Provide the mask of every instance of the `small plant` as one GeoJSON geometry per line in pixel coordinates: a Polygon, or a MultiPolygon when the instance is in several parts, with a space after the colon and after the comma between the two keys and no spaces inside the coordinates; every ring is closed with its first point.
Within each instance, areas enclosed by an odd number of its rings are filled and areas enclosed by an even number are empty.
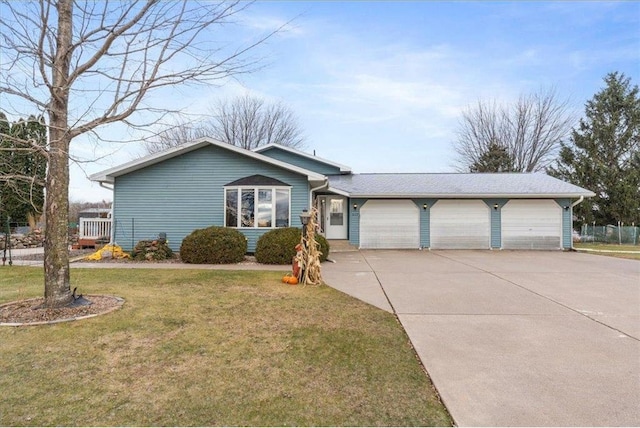
{"type": "MultiPolygon", "coordinates": [[[[295,246],[300,243],[302,234],[300,229],[292,227],[288,228],[279,228],[266,233],[259,238],[257,242],[255,254],[256,259],[259,263],[270,264],[278,264],[282,265],[291,264],[293,258],[296,254],[295,246]]],[[[315,238],[319,245],[319,251],[322,253],[319,261],[323,262],[327,259],[329,252],[329,245],[326,239],[320,235],[316,235],[315,238]]]]}
{"type": "Polygon", "coordinates": [[[183,262],[195,264],[225,264],[242,262],[247,251],[247,242],[245,236],[236,229],[214,226],[208,228],[195,230],[183,240],[180,249],[180,256],[183,262]]]}
{"type": "Polygon", "coordinates": [[[137,243],[132,252],[132,257],[134,260],[145,261],[157,261],[170,259],[174,257],[174,253],[168,246],[167,242],[162,242],[158,240],[142,240],[137,243]]]}

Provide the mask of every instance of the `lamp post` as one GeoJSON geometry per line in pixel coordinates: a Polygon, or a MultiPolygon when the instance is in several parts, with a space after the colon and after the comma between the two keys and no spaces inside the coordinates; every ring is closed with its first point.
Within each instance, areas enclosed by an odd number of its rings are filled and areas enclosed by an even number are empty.
{"type": "Polygon", "coordinates": [[[307,210],[303,210],[301,214],[300,215],[300,220],[302,225],[302,229],[303,235],[306,231],[306,227],[309,221],[311,215],[310,214],[307,210]]]}

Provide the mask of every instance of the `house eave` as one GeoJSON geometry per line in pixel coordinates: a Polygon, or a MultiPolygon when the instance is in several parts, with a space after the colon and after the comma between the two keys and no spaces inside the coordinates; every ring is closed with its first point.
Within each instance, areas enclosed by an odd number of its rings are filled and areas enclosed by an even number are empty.
{"type": "Polygon", "coordinates": [[[327,192],[340,195],[342,196],[351,197],[351,196],[348,192],[338,189],[334,188],[329,186],[327,189],[327,192]]]}
{"type": "Polygon", "coordinates": [[[596,194],[556,193],[552,194],[548,193],[532,194],[501,194],[497,193],[491,194],[490,193],[484,194],[436,193],[414,194],[379,194],[357,193],[350,193],[333,188],[329,188],[332,192],[353,198],[372,199],[463,199],[556,199],[567,198],[572,199],[582,197],[592,197],[596,194]]]}

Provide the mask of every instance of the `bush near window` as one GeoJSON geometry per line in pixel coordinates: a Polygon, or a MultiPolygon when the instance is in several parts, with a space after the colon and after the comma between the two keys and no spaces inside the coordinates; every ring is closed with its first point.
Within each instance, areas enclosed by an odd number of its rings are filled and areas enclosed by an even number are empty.
{"type": "MultiPolygon", "coordinates": [[[[301,230],[298,228],[291,227],[289,228],[280,228],[267,232],[258,239],[255,254],[256,259],[259,263],[270,264],[291,264],[292,260],[296,253],[295,247],[300,243],[301,237],[301,230]]],[[[320,246],[321,258],[321,262],[326,261],[329,253],[329,245],[326,239],[320,235],[315,235],[316,240],[320,246]]]]}
{"type": "Polygon", "coordinates": [[[133,260],[148,261],[168,260],[174,257],[174,253],[169,247],[166,242],[162,242],[158,240],[140,240],[135,246],[132,252],[132,256],[133,260]]]}
{"type": "Polygon", "coordinates": [[[247,242],[245,236],[240,232],[235,229],[216,226],[212,226],[207,228],[194,230],[190,235],[186,236],[182,242],[180,249],[180,256],[183,263],[202,264],[222,264],[237,263],[243,261],[247,250],[247,242]]]}

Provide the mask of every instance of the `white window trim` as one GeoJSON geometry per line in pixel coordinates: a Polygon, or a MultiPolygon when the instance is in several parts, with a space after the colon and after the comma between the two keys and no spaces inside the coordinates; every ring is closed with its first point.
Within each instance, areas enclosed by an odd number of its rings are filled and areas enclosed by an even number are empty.
{"type": "Polygon", "coordinates": [[[283,228],[274,226],[277,222],[276,215],[276,205],[277,199],[276,190],[284,190],[288,191],[288,227],[291,227],[291,186],[224,186],[224,200],[223,205],[224,209],[223,214],[225,227],[234,228],[244,230],[252,230],[256,229],[265,230],[283,228]],[[259,227],[257,224],[257,215],[259,190],[270,190],[272,193],[272,211],[271,215],[272,223],[272,227],[259,227]],[[250,227],[240,226],[242,219],[240,205],[242,200],[241,195],[242,191],[254,191],[254,225],[250,227]],[[231,225],[227,225],[227,190],[236,190],[237,194],[237,222],[235,226],[231,225]]]}

